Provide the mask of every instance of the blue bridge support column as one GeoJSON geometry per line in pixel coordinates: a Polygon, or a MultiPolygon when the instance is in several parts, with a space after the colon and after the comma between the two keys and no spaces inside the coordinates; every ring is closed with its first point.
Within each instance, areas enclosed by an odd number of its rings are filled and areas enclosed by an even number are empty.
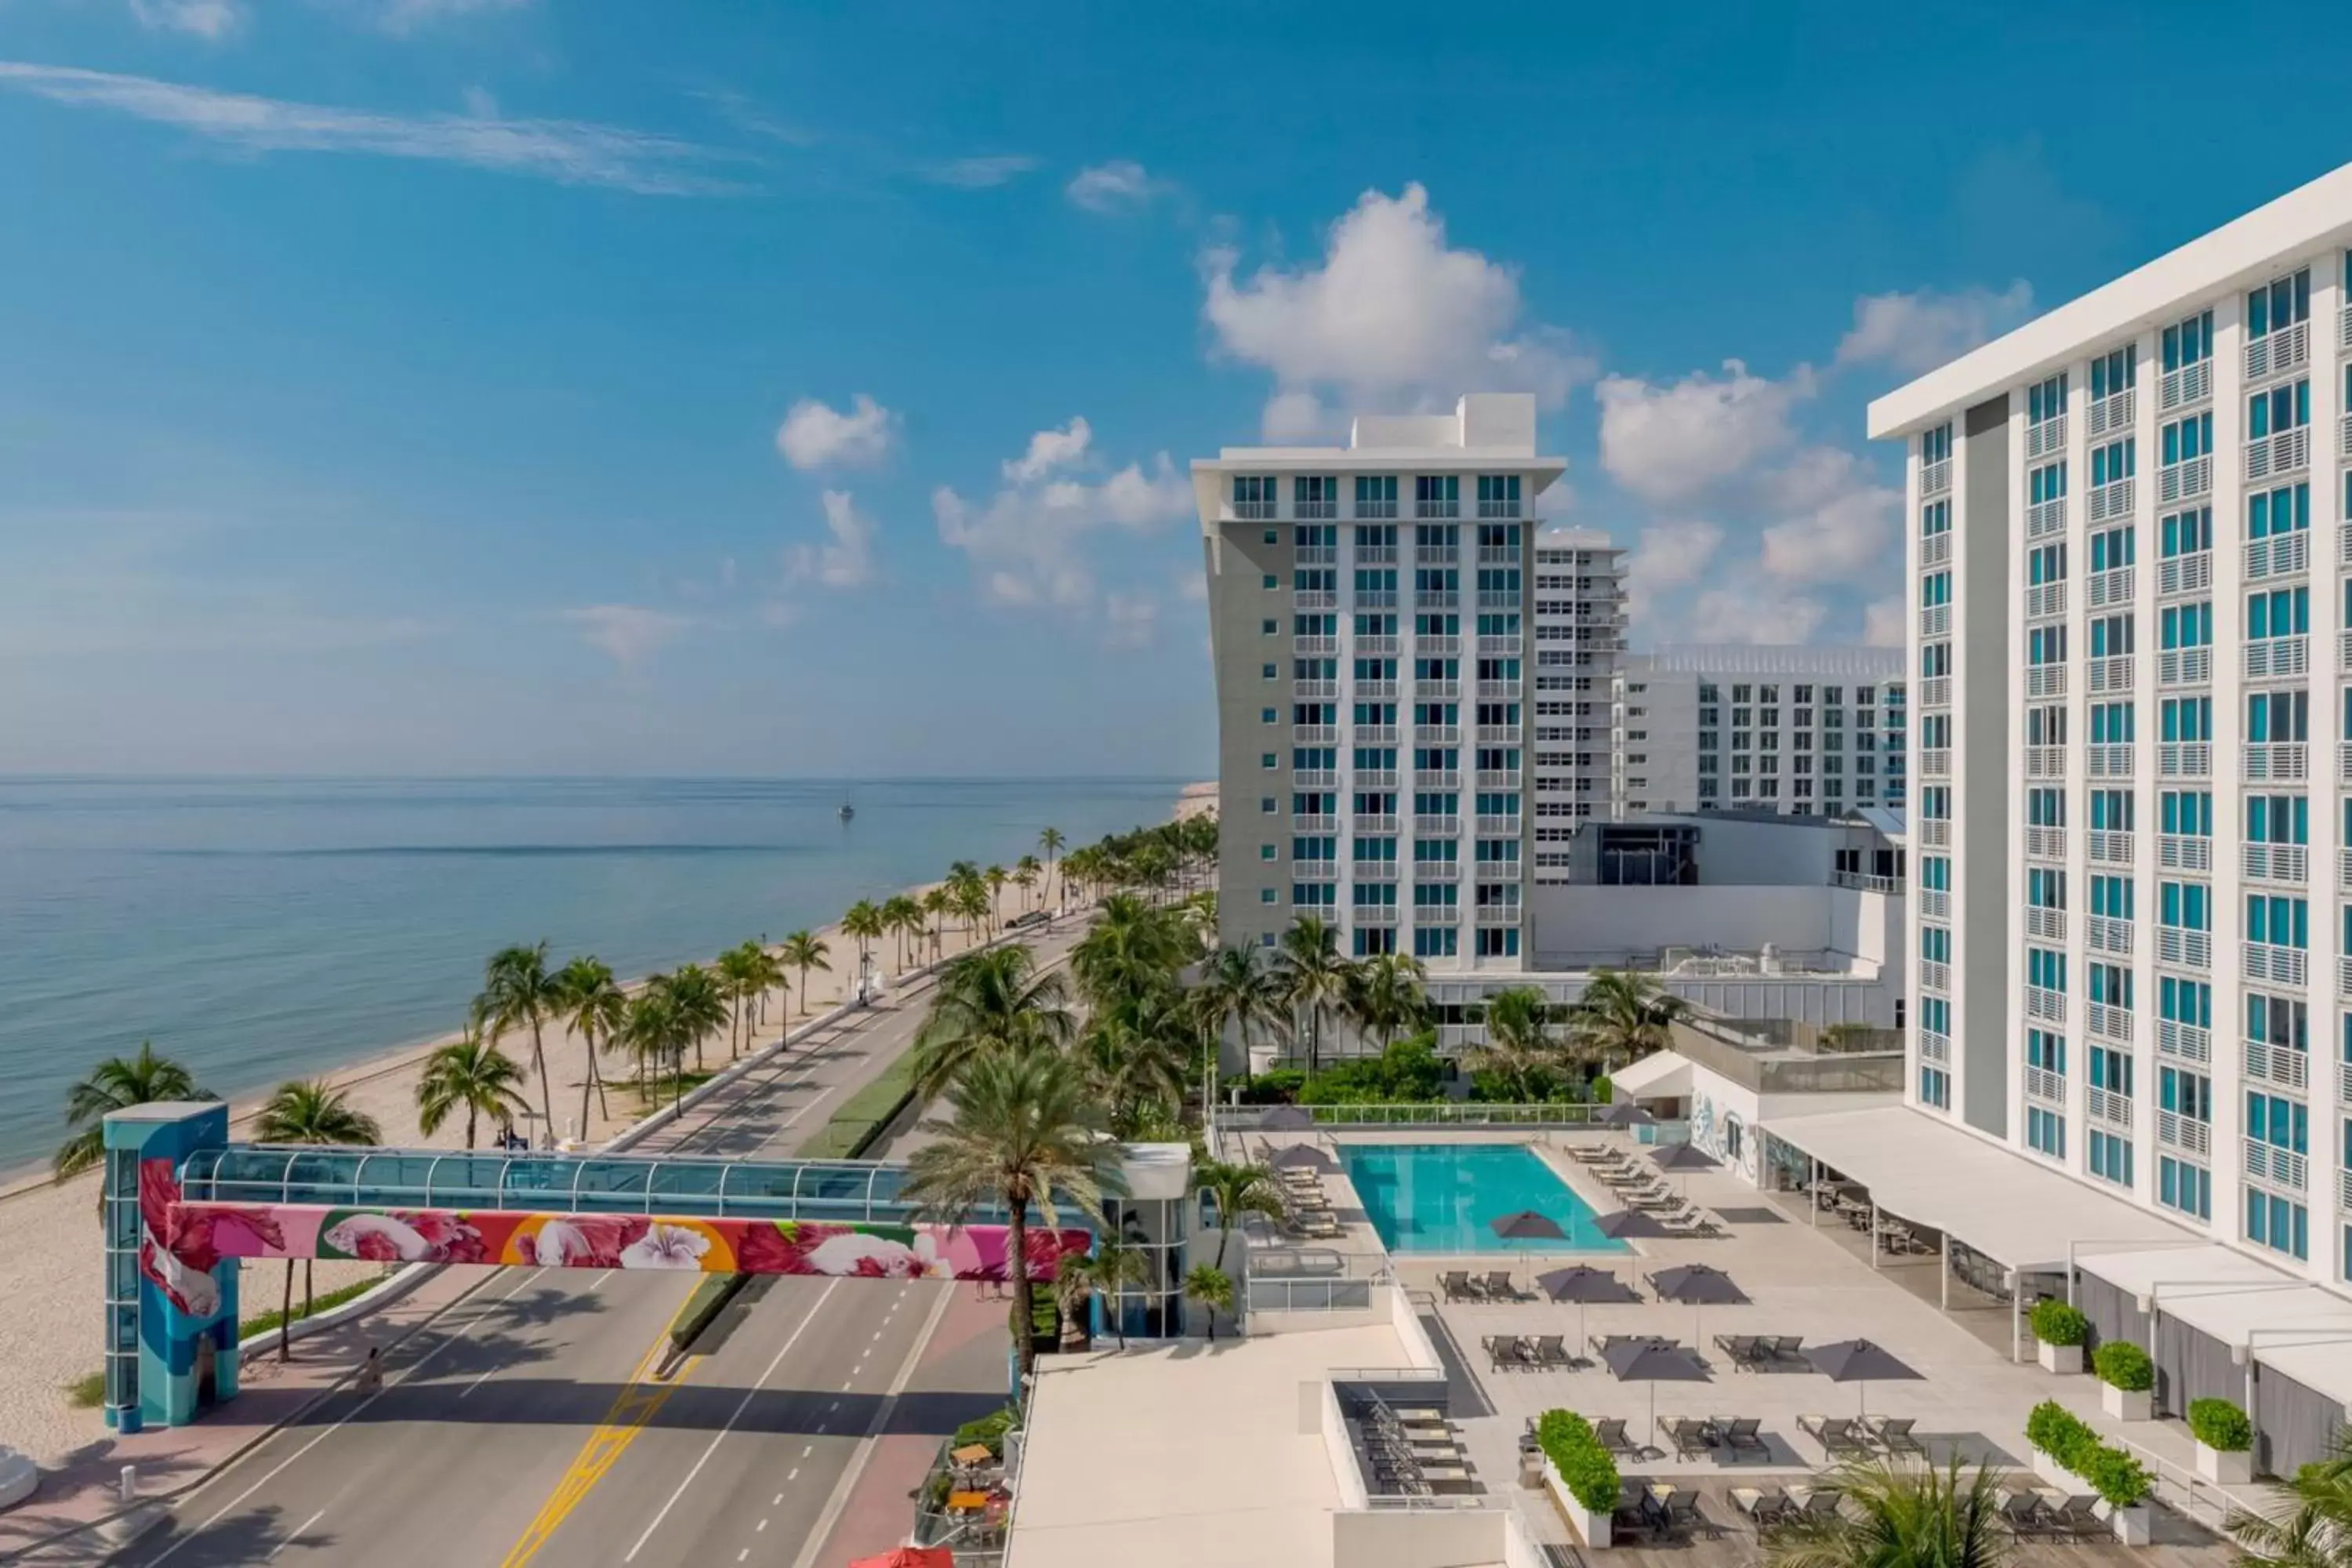
{"type": "Polygon", "coordinates": [[[148,1426],[186,1425],[210,1405],[234,1397],[237,1390],[238,1261],[227,1257],[198,1268],[173,1256],[167,1246],[182,1161],[195,1151],[225,1146],[228,1140],[227,1108],[218,1102],[162,1102],[109,1114],[103,1131],[105,1420],[119,1432],[134,1433],[148,1426]]]}

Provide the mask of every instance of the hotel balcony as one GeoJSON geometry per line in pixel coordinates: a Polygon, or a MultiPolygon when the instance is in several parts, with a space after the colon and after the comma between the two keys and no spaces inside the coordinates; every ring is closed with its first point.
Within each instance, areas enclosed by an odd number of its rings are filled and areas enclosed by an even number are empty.
{"type": "Polygon", "coordinates": [[[2164,650],[2158,654],[2158,685],[2163,688],[2210,685],[2211,678],[2211,648],[2204,647],[2164,650]]]}
{"type": "Polygon", "coordinates": [[[1947,604],[1922,608],[1920,612],[1920,635],[1923,638],[1931,639],[1948,636],[1950,628],[1950,606],[1947,604]]]}
{"type": "Polygon", "coordinates": [[[1417,698],[1428,700],[1451,700],[1459,698],[1461,691],[1461,681],[1450,679],[1416,680],[1414,689],[1417,698]]]}
{"type": "Polygon", "coordinates": [[[2249,784],[2301,783],[2307,777],[2307,744],[2303,742],[2248,742],[2242,747],[2244,777],[2249,784]]]}
{"type": "Polygon", "coordinates": [[[2157,1041],[2159,1053],[2168,1058],[2199,1066],[2210,1065],[2211,1056],[2210,1032],[2204,1028],[2169,1019],[2160,1018],[2157,1021],[2157,1041]]]}
{"type": "Polygon", "coordinates": [[[1306,746],[1321,746],[1337,744],[1339,732],[1336,725],[1294,725],[1293,737],[1295,744],[1306,746]]]}
{"type": "Polygon", "coordinates": [[[1338,504],[1336,500],[1295,500],[1294,505],[1294,517],[1300,521],[1336,521],[1338,514],[1338,504]]]}
{"type": "Polygon", "coordinates": [[[1376,545],[1358,544],[1354,552],[1354,560],[1360,565],[1392,565],[1398,562],[1398,548],[1394,545],[1376,545]]]}
{"type": "Polygon", "coordinates": [[[1275,521],[1278,515],[1278,503],[1272,500],[1248,501],[1236,500],[1229,503],[1228,510],[1235,521],[1275,521]]]}
{"type": "Polygon", "coordinates": [[[2088,520],[2093,526],[2128,520],[2133,514],[2136,494],[2136,479],[2128,477],[2092,488],[2089,493],[2088,520]]]}
{"type": "Polygon", "coordinates": [[[2086,1026],[2090,1033],[2100,1037],[2129,1045],[2135,1038],[2134,1025],[2135,1016],[2129,1009],[2106,1004],[2093,1003],[2086,1005],[2086,1026]]]}
{"type": "Polygon", "coordinates": [[[1302,700],[1335,700],[1339,694],[1339,682],[1335,679],[1296,679],[1294,683],[1293,697],[1302,700]]]}
{"type": "MultiPolygon", "coordinates": [[[[1400,639],[1394,635],[1357,635],[1353,643],[1356,653],[1364,656],[1393,656],[1399,653],[1400,639]]],[[[1428,651],[1426,642],[1423,651],[1428,651]]]]}
{"type": "Polygon", "coordinates": [[[2249,880],[2304,884],[2308,879],[2308,849],[2304,846],[2284,844],[2254,843],[2242,845],[2242,868],[2243,876],[2249,880]]]}
{"type": "Polygon", "coordinates": [[[2251,383],[2290,373],[2308,365],[2310,355],[2310,331],[2308,321],[2299,321],[2247,341],[2243,350],[2243,380],[2251,383]]]}
{"type": "Polygon", "coordinates": [[[2135,664],[2133,655],[2124,654],[2093,658],[2087,663],[2088,690],[2093,695],[2123,695],[2131,692],[2135,679],[2135,664]]]}
{"type": "Polygon", "coordinates": [[[1294,591],[1294,608],[1300,611],[1325,611],[1337,609],[1338,596],[1335,590],[1311,589],[1301,589],[1294,591]]]}
{"type": "Polygon", "coordinates": [[[2026,776],[2031,779],[2063,779],[2066,775],[2066,749],[2062,746],[2030,746],[2025,749],[2026,776]]]}
{"type": "Polygon", "coordinates": [[[1370,835],[1395,835],[1400,829],[1400,820],[1398,816],[1391,814],[1366,814],[1353,818],[1354,831],[1370,835]]]}
{"type": "Polygon", "coordinates": [[[2029,504],[2026,514],[2027,537],[2030,542],[2064,533],[2067,526],[2067,497],[2061,497],[2029,504]]]}
{"type": "Polygon", "coordinates": [[[2242,449],[2243,479],[2251,484],[2305,470],[2309,466],[2310,435],[2309,426],[2296,426],[2247,442],[2242,449]]]}
{"type": "Polygon", "coordinates": [[[1292,825],[1294,832],[1311,834],[1328,834],[1337,832],[1339,818],[1334,815],[1298,815],[1293,816],[1292,825]]]}
{"type": "Polygon", "coordinates": [[[1920,566],[1924,569],[1931,569],[1948,565],[1952,554],[1951,533],[1947,531],[1923,538],[1920,549],[1920,566]]]}
{"type": "Polygon", "coordinates": [[[2030,461],[2063,454],[2066,446],[2068,421],[2065,415],[2061,414],[2036,424],[2028,424],[2025,437],[2025,457],[2030,461]]]}
{"type": "Polygon", "coordinates": [[[1415,642],[1416,649],[1421,654],[1433,657],[1455,655],[1459,653],[1460,640],[1458,637],[1440,635],[1416,636],[1415,642]]]}
{"type": "Polygon", "coordinates": [[[1950,920],[1950,894],[1948,890],[1937,889],[1922,889],[1920,895],[1920,913],[1923,918],[1945,921],[1950,920]]]}
{"type": "Polygon", "coordinates": [[[2307,1180],[2307,1161],[2305,1155],[2258,1140],[2247,1139],[2242,1143],[2244,1173],[2250,1178],[2281,1188],[2299,1193],[2305,1189],[2307,1180]]]}
{"type": "Polygon", "coordinates": [[[2211,936],[2210,931],[2165,926],[2157,927],[2158,942],[2157,954],[2158,962],[2183,968],[2210,972],[2211,964],[2211,936]]]}
{"type": "Polygon", "coordinates": [[[1423,861],[1416,860],[1412,866],[1413,879],[1418,883],[1435,884],[1450,884],[1459,881],[1462,864],[1457,860],[1438,860],[1423,861]]]}
{"type": "Polygon", "coordinates": [[[1480,520],[1518,520],[1522,515],[1522,504],[1518,500],[1505,499],[1501,500],[1483,500],[1476,502],[1477,515],[1480,520]]]}
{"type": "Polygon", "coordinates": [[[2163,374],[2159,380],[2159,412],[2171,413],[2208,400],[2211,390],[2210,360],[2202,360],[2163,374]]]}
{"type": "Polygon", "coordinates": [[[2128,832],[2094,829],[2086,834],[2087,854],[2092,863],[2125,867],[2130,866],[2134,858],[2134,835],[2128,832]]]}
{"type": "Polygon", "coordinates": [[[2210,494],[2211,487],[2211,463],[2210,456],[2200,456],[2174,463],[2164,465],[2159,468],[2158,497],[2159,504],[2171,504],[2201,500],[2210,494]]]}
{"type": "Polygon", "coordinates": [[[2309,1089],[2309,1052],[2285,1046],[2263,1042],[2242,1041],[2241,1061],[2242,1076],[2247,1079],[2303,1094],[2309,1089]]]}
{"type": "Polygon", "coordinates": [[[2066,1099],[2065,1079],[2061,1075],[2044,1068],[2029,1066],[2024,1068],[2024,1089],[2027,1097],[2053,1105],[2063,1106],[2066,1099]]]}
{"type": "Polygon", "coordinates": [[[2308,636],[2289,636],[2249,641],[2243,645],[2244,678],[2251,680],[2303,677],[2308,672],[2308,636]]]}
{"type": "Polygon", "coordinates": [[[1302,566],[1336,565],[1338,553],[1337,547],[1333,545],[1300,545],[1294,550],[1296,564],[1302,566]]]}
{"type": "Polygon", "coordinates": [[[2102,743],[2086,746],[2087,775],[2090,779],[2129,780],[2135,776],[2135,748],[2129,743],[2102,743]]]}
{"type": "Polygon", "coordinates": [[[1508,656],[1522,653],[1526,639],[1520,637],[1495,635],[1479,635],[1476,639],[1476,652],[1483,656],[1508,656]]]}
{"type": "Polygon", "coordinates": [[[1501,546],[1481,546],[1476,551],[1475,558],[1478,564],[1485,565],[1506,566],[1519,564],[1522,559],[1521,552],[1515,548],[1501,546]]]}
{"type": "Polygon", "coordinates": [[[1355,925],[1362,927],[1390,927],[1398,924],[1398,907],[1391,904],[1365,904],[1352,907],[1349,912],[1350,921],[1355,925]]]}
{"type": "Polygon", "coordinates": [[[2207,837],[2179,835],[2159,835],[2158,840],[2158,868],[2163,870],[2210,874],[2211,867],[2211,840],[2207,837]]]}
{"type": "Polygon", "coordinates": [[[2245,979],[2257,983],[2300,988],[2308,983],[2308,952],[2302,949],[2250,942],[2242,944],[2242,973],[2245,979]]]}
{"type": "Polygon", "coordinates": [[[2064,860],[2067,853],[2067,830],[2060,827],[2029,826],[2024,831],[2024,852],[2029,858],[2050,860],[2064,860]]]}
{"type": "Polygon", "coordinates": [[[1927,678],[1920,681],[1921,703],[1922,708],[1938,710],[1950,708],[1952,700],[1951,694],[1952,678],[1945,676],[1927,678]]]}
{"type": "Polygon", "coordinates": [[[1481,816],[1476,818],[1476,833],[1488,837],[1517,838],[1522,831],[1523,817],[1517,816],[1481,816]]]}
{"type": "Polygon", "coordinates": [[[1446,771],[1416,770],[1413,774],[1414,787],[1419,790],[1433,790],[1458,791],[1462,785],[1462,775],[1459,772],[1446,771]]]}
{"type": "Polygon", "coordinates": [[[2157,1113],[2157,1139],[2161,1145],[2203,1159],[2210,1156],[2211,1130],[2209,1123],[2171,1111],[2159,1110],[2157,1113]]]}
{"type": "Polygon", "coordinates": [[[1338,875],[1338,861],[1329,859],[1302,859],[1292,862],[1292,873],[1294,880],[1307,881],[1336,881],[1338,875]]]}
{"type": "Polygon", "coordinates": [[[1332,789],[1337,787],[1339,775],[1336,770],[1303,769],[1294,773],[1294,784],[1303,789],[1332,789]]]}
{"type": "Polygon", "coordinates": [[[2029,699],[2036,700],[2065,696],[2067,689],[2067,668],[2062,663],[2030,665],[2026,670],[2026,694],[2029,699]]]}
{"type": "Polygon", "coordinates": [[[1414,728],[1414,742],[1420,745],[1452,746],[1460,744],[1462,732],[1459,726],[1421,725],[1414,728]]]}
{"type": "Polygon", "coordinates": [[[1354,503],[1353,517],[1359,521],[1394,521],[1398,515],[1398,502],[1391,499],[1373,500],[1360,499],[1354,503]]]}
{"type": "Polygon", "coordinates": [[[1453,609],[1459,605],[1459,592],[1450,587],[1434,589],[1416,589],[1414,595],[1416,607],[1423,609],[1453,609]]]}
{"type": "Polygon", "coordinates": [[[1515,904],[1504,905],[1480,906],[1475,909],[1475,924],[1480,927],[1511,927],[1520,923],[1521,907],[1515,904]]]}
{"type": "Polygon", "coordinates": [[[1303,655],[1335,655],[1338,651],[1339,640],[1336,636],[1297,636],[1294,640],[1295,652],[1303,655]]]}
{"type": "Polygon", "coordinates": [[[2091,951],[2129,957],[2134,949],[2135,921],[2110,917],[2090,916],[2086,922],[2086,941],[2091,951]]]}
{"type": "Polygon", "coordinates": [[[1940,1064],[1947,1063],[1950,1060],[1950,1043],[1948,1037],[1922,1028],[1919,1037],[1919,1054],[1923,1061],[1940,1064]]]}
{"type": "Polygon", "coordinates": [[[2133,1100],[2129,1096],[2094,1087],[2085,1089],[2085,1111],[2090,1120],[2127,1131],[2133,1126],[2133,1100]]]}
{"type": "Polygon", "coordinates": [[[1920,976],[1923,986],[1930,990],[1948,994],[1951,989],[1949,965],[1940,961],[1927,960],[1920,963],[1920,976]]]}
{"type": "Polygon", "coordinates": [[[2067,605],[2066,583],[2061,581],[2032,585],[2027,588],[2024,600],[2024,616],[2029,619],[2058,617],[2065,615],[2067,605]]]}
{"type": "Polygon", "coordinates": [[[2086,433],[2091,439],[2097,440],[2110,436],[2130,434],[2136,415],[2136,391],[2127,388],[2089,404],[2087,412],[2086,433]]]}
{"type": "Polygon", "coordinates": [[[1413,514],[1416,519],[1427,521],[1435,520],[1454,520],[1460,517],[1459,500],[1417,500],[1413,501],[1413,514]]]}
{"type": "Polygon", "coordinates": [[[1398,863],[1392,860],[1360,860],[1352,862],[1352,879],[1358,884],[1380,884],[1393,883],[1398,880],[1398,863]]]}
{"type": "Polygon", "coordinates": [[[1357,589],[1352,592],[1352,604],[1357,609],[1394,609],[1399,602],[1399,593],[1393,589],[1357,589]]]}
{"type": "Polygon", "coordinates": [[[1923,498],[1929,498],[1946,493],[1951,487],[1952,459],[1947,458],[1937,462],[1923,465],[1920,469],[1920,492],[1923,498]]]}
{"type": "Polygon", "coordinates": [[[1925,749],[1921,753],[1921,775],[1929,779],[1949,778],[1951,772],[1951,753],[1948,748],[1925,749]]]}
{"type": "Polygon", "coordinates": [[[2249,542],[2244,547],[2244,572],[2249,582],[2305,573],[2309,563],[2309,531],[2298,530],[2249,542]]]}
{"type": "Polygon", "coordinates": [[[1357,699],[1367,700],[1393,700],[1399,696],[1399,682],[1393,679],[1364,679],[1354,682],[1354,692],[1357,699]]]}
{"type": "Polygon", "coordinates": [[[2205,592],[2211,587],[2211,552],[2199,551],[2166,558],[2158,563],[2158,593],[2160,596],[2205,592]]]}
{"type": "Polygon", "coordinates": [[[2086,601],[2088,607],[2095,611],[2110,608],[2130,608],[2135,599],[2135,568],[2125,566],[2093,574],[2086,580],[2086,601]]]}
{"type": "Polygon", "coordinates": [[[1459,558],[1458,546],[1415,544],[1414,558],[1418,564],[1447,565],[1454,563],[1459,558]]]}
{"type": "Polygon", "coordinates": [[[2211,772],[2211,744],[2206,742],[2164,742],[2158,746],[2159,777],[2200,780],[2210,778],[2211,772]]]}
{"type": "Polygon", "coordinates": [[[2352,458],[2352,414],[2346,414],[2339,421],[2338,454],[2340,458],[2352,458]]]}
{"type": "MultiPolygon", "coordinates": [[[[2337,1096],[2339,1102],[2352,1108],[2352,1058],[2347,1058],[2337,1065],[2337,1096]]],[[[2347,1204],[2347,1209],[2352,1209],[2352,1204],[2347,1204]]]]}
{"type": "Polygon", "coordinates": [[[2025,989],[2026,1010],[2029,1016],[2038,1020],[2063,1025],[2066,1020],[2066,1001],[2064,993],[2028,985],[2025,989]]]}
{"type": "Polygon", "coordinates": [[[2029,906],[2025,911],[2025,927],[2028,937],[2037,941],[2063,943],[2066,939],[2067,915],[2064,910],[2029,906]]]}
{"type": "Polygon", "coordinates": [[[1479,771],[1475,773],[1476,790],[1484,791],[1508,791],[1519,789],[1523,776],[1517,772],[1499,772],[1479,771]]]}
{"type": "Polygon", "coordinates": [[[1454,815],[1417,815],[1414,819],[1414,830],[1417,835],[1424,837],[1452,837],[1459,834],[1463,818],[1454,815]]]}

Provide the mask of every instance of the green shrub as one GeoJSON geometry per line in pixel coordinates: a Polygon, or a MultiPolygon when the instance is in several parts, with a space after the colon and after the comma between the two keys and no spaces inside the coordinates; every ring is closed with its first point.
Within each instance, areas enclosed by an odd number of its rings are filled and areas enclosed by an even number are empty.
{"type": "Polygon", "coordinates": [[[2153,1488],[2152,1477],[2137,1458],[2120,1447],[2097,1446],[2084,1462],[2084,1468],[2068,1467],[2113,1508],[2132,1507],[2143,1500],[2153,1488]]]}
{"type": "Polygon", "coordinates": [[[2094,1370],[2104,1383],[2124,1392],[2139,1393],[2152,1389],[2155,1378],[2154,1365],[2147,1352],[2132,1342],[2117,1340],[2102,1343],[2093,1354],[2094,1370]]]}
{"type": "MultiPolygon", "coordinates": [[[[305,1303],[298,1300],[294,1304],[292,1321],[300,1321],[307,1316],[321,1314],[365,1293],[383,1282],[383,1276],[378,1275],[315,1295],[305,1310],[305,1303]]],[[[241,1321],[238,1336],[242,1339],[278,1329],[281,1321],[281,1313],[274,1308],[241,1321]]]]}
{"type": "Polygon", "coordinates": [[[1559,1473],[1569,1492],[1586,1509],[1598,1513],[1613,1510],[1621,1492],[1621,1479],[1614,1458],[1599,1443],[1591,1425],[1581,1416],[1562,1408],[1547,1411],[1538,1420],[1537,1431],[1538,1445],[1559,1473]]]}
{"type": "Polygon", "coordinates": [[[913,1100],[916,1053],[908,1050],[841,1105],[825,1124],[798,1151],[799,1157],[812,1159],[856,1159],[864,1156],[913,1100]]]}
{"type": "Polygon", "coordinates": [[[2087,1463],[2090,1454],[2101,1445],[2095,1430],[2056,1401],[2043,1401],[2030,1413],[2025,1430],[2029,1444],[2071,1471],[2083,1475],[2082,1463],[2087,1463]]]}
{"type": "Polygon", "coordinates": [[[2059,1299],[2052,1298],[2039,1301],[2032,1310],[2031,1324],[2036,1339],[2042,1343],[2063,1347],[2082,1345],[2089,1336],[2089,1320],[2078,1310],[2059,1299]]]}
{"type": "Polygon", "coordinates": [[[1254,1075],[1242,1090],[1242,1103],[1249,1105],[1264,1105],[1296,1102],[1307,1078],[1302,1069],[1284,1068],[1272,1069],[1254,1075]]]}
{"type": "Polygon", "coordinates": [[[2219,1398],[2201,1398],[2191,1401],[2187,1411],[2187,1423],[2197,1440],[2217,1452],[2242,1452],[2251,1449],[2254,1434],[2246,1413],[2232,1402],[2219,1398]]]}
{"type": "Polygon", "coordinates": [[[81,1409],[96,1408],[103,1403],[105,1393],[105,1375],[102,1371],[85,1374],[67,1385],[65,1391],[69,1406],[81,1409]]]}
{"type": "Polygon", "coordinates": [[[1609,1076],[1603,1075],[1593,1079],[1591,1088],[1591,1103],[1602,1105],[1613,1103],[1613,1081],[1609,1076]]]}
{"type": "Polygon", "coordinates": [[[963,1424],[957,1428],[949,1446],[952,1449],[982,1443],[1001,1456],[1005,1434],[1013,1426],[1017,1414],[1014,1407],[1009,1405],[991,1414],[963,1424]]]}

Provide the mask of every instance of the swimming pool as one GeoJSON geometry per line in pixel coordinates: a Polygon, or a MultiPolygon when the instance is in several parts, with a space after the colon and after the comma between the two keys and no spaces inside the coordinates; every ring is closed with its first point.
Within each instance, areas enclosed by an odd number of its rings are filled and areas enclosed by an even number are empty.
{"type": "Polygon", "coordinates": [[[1372,1224],[1391,1253],[1489,1253],[1627,1252],[1628,1245],[1594,1229],[1594,1213],[1538,1156],[1519,1144],[1465,1143],[1434,1144],[1342,1144],[1340,1151],[1345,1167],[1372,1224]],[[1492,1221],[1521,1210],[1534,1210],[1554,1220],[1567,1235],[1566,1240],[1506,1240],[1494,1234],[1492,1221]]]}

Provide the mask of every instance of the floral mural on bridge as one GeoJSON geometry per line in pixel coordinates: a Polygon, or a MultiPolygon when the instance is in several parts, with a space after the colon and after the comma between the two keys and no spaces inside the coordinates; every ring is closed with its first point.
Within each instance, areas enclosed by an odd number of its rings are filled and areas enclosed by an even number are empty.
{"type": "MultiPolygon", "coordinates": [[[[297,1205],[262,1205],[170,1202],[167,1209],[174,1247],[162,1256],[196,1273],[221,1258],[310,1258],[540,1267],[675,1270],[894,1279],[1003,1279],[1008,1278],[1006,1228],[1001,1226],[888,1225],[596,1214],[352,1208],[297,1205]],[[177,1250],[183,1237],[192,1250],[177,1250]]],[[[1087,1252],[1092,1238],[1084,1229],[1031,1228],[1026,1235],[1029,1275],[1038,1279],[1053,1279],[1062,1256],[1087,1252]]]]}

